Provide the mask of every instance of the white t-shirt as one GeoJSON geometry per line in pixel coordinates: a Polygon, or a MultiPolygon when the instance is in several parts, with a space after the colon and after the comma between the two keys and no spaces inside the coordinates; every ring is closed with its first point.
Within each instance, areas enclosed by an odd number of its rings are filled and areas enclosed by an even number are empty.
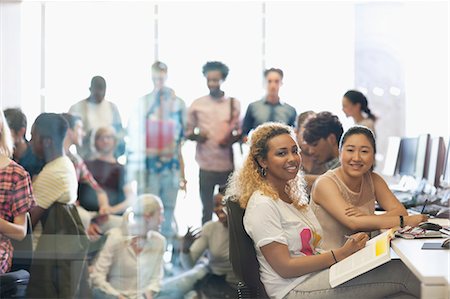
{"type": "Polygon", "coordinates": [[[262,282],[268,295],[272,298],[282,298],[292,289],[309,276],[309,274],[294,278],[286,279],[277,274],[264,257],[259,247],[275,242],[287,245],[291,256],[299,256],[312,255],[316,253],[317,246],[321,238],[322,230],[317,219],[309,206],[300,211],[294,206],[285,202],[280,199],[275,200],[256,190],[249,200],[244,217],[244,225],[247,232],[254,242],[258,260],[260,265],[260,274],[262,282]]]}

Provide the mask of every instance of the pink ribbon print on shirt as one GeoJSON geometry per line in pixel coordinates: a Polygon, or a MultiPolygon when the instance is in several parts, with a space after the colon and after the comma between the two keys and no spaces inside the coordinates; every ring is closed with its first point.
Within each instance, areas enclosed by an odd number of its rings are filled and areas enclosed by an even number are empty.
{"type": "Polygon", "coordinates": [[[314,255],[313,250],[310,243],[312,238],[312,233],[310,229],[311,228],[303,228],[301,232],[300,233],[300,239],[302,244],[302,248],[300,251],[307,256],[314,255]]]}

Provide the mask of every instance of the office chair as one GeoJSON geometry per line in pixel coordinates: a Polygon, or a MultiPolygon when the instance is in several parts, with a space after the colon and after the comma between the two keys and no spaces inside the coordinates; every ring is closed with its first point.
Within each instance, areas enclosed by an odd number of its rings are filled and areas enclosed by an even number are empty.
{"type": "Polygon", "coordinates": [[[265,298],[269,298],[260,279],[259,270],[259,264],[254,247],[253,241],[245,231],[243,223],[243,218],[245,210],[240,207],[238,202],[231,199],[227,199],[226,203],[228,219],[229,237],[229,253],[233,271],[240,281],[238,284],[238,299],[265,298]]]}
{"type": "Polygon", "coordinates": [[[26,214],[27,229],[27,233],[24,239],[20,241],[16,240],[11,240],[14,250],[11,270],[7,273],[0,275],[0,298],[25,298],[26,290],[28,284],[30,275],[29,272],[33,256],[33,239],[31,219],[29,213],[26,214]]]}

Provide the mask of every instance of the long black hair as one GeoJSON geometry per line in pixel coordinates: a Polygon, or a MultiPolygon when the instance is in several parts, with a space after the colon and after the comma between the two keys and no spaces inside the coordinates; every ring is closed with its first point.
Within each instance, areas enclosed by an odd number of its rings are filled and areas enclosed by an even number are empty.
{"type": "Polygon", "coordinates": [[[372,119],[373,121],[377,121],[377,117],[373,114],[368,106],[368,101],[365,95],[362,93],[356,90],[348,90],[344,95],[344,97],[348,99],[352,104],[360,104],[361,110],[362,111],[367,114],[368,118],[372,119]]]}

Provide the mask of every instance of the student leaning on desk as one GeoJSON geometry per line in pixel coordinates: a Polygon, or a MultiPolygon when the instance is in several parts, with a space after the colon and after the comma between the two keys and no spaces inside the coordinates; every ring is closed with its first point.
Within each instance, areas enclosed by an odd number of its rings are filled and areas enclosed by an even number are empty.
{"type": "Polygon", "coordinates": [[[346,241],[345,236],[360,231],[370,232],[375,230],[395,227],[414,226],[427,220],[427,215],[408,215],[406,210],[390,190],[381,176],[373,172],[373,167],[375,159],[376,147],[375,139],[371,130],[363,126],[354,126],[344,133],[339,144],[339,154],[341,166],[326,173],[317,179],[311,193],[311,207],[319,221],[324,231],[324,242],[322,247],[326,249],[335,248],[343,245],[346,241]],[[374,215],[375,201],[387,212],[381,215],[374,215]]]}
{"type": "Polygon", "coordinates": [[[246,231],[252,239],[259,264],[260,277],[266,291],[270,298],[309,298],[381,298],[404,292],[417,297],[420,290],[419,282],[400,260],[392,261],[348,281],[332,289],[329,280],[329,267],[364,247],[368,238],[365,233],[358,233],[351,236],[344,245],[329,251],[322,251],[320,247],[322,236],[322,229],[314,214],[309,207],[306,193],[304,189],[305,183],[301,170],[301,159],[298,146],[291,128],[279,123],[267,123],[257,127],[251,138],[250,151],[244,162],[243,167],[234,173],[230,181],[227,193],[236,197],[241,207],[245,209],[243,223],[246,231]]]}

